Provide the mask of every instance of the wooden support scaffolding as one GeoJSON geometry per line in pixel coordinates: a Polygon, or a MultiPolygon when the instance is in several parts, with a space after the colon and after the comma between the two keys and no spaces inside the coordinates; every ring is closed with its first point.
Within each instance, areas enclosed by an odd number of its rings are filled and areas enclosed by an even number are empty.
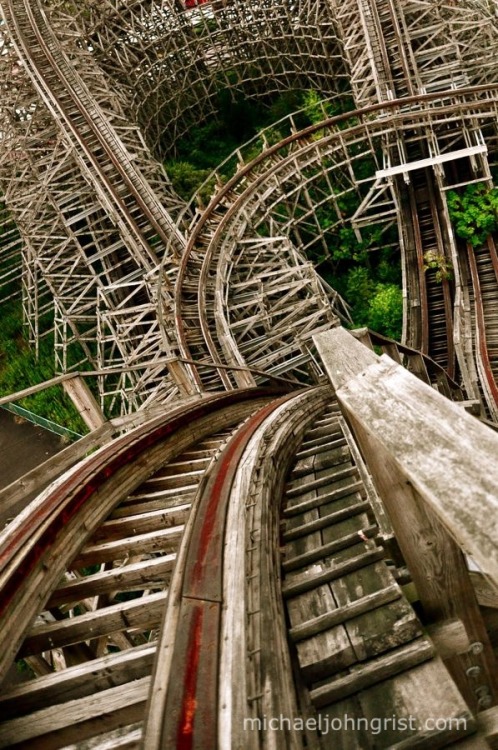
{"type": "Polygon", "coordinates": [[[495,659],[478,606],[462,550],[471,555],[494,582],[498,581],[498,563],[493,522],[496,491],[498,481],[493,458],[498,442],[494,433],[384,355],[380,358],[357,341],[343,328],[316,337],[316,343],[338,398],[388,511],[399,545],[413,578],[425,615],[430,623],[443,622],[456,617],[464,623],[471,645],[468,653],[450,658],[447,663],[453,676],[469,705],[476,709],[496,702],[498,696],[495,659]],[[479,666],[476,675],[482,675],[475,685],[469,677],[475,664],[479,666]],[[378,408],[379,403],[389,404],[389,409],[378,408]]]}

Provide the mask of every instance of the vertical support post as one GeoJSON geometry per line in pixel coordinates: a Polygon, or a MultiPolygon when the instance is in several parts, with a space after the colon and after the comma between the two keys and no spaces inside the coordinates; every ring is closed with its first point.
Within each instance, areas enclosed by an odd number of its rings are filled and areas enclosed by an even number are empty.
{"type": "Polygon", "coordinates": [[[453,655],[445,662],[470,708],[477,710],[498,702],[498,683],[495,657],[486,631],[461,547],[474,556],[491,577],[498,578],[498,551],[492,525],[496,518],[495,498],[498,491],[498,472],[495,459],[498,451],[498,436],[414,376],[386,357],[380,358],[357,341],[346,330],[338,328],[313,337],[344,414],[350,425],[390,518],[400,548],[412,575],[427,621],[431,623],[441,623],[457,619],[464,623],[471,645],[468,653],[453,655]]]}
{"type": "Polygon", "coordinates": [[[100,407],[86,383],[81,377],[77,376],[68,380],[64,380],[62,384],[65,391],[75,406],[87,426],[92,431],[103,425],[106,420],[104,415],[100,407]]]}

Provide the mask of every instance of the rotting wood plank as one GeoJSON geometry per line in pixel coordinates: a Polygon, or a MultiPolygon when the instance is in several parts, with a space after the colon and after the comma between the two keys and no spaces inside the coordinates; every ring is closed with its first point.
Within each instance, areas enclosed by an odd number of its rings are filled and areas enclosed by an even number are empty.
{"type": "Polygon", "coordinates": [[[320,572],[313,574],[306,578],[297,581],[287,582],[283,585],[282,590],[284,598],[288,598],[296,596],[309,590],[342,577],[348,573],[367,566],[384,557],[384,550],[380,547],[373,550],[367,551],[341,563],[334,567],[328,568],[320,572]]]}
{"type": "Polygon", "coordinates": [[[140,590],[150,587],[163,587],[168,580],[176,559],[176,553],[125,565],[100,573],[85,577],[60,587],[53,592],[47,604],[47,608],[58,606],[65,603],[75,602],[90,596],[95,596],[116,591],[140,590]]]}
{"type": "Polygon", "coordinates": [[[481,573],[474,571],[469,571],[470,579],[474,588],[479,605],[485,607],[498,608],[498,588],[485,576],[481,573]]]}
{"type": "Polygon", "coordinates": [[[184,525],[190,511],[190,503],[171,507],[164,507],[158,510],[150,511],[134,515],[125,516],[118,518],[110,518],[102,524],[92,537],[92,542],[98,542],[104,539],[109,542],[113,540],[119,539],[126,535],[148,533],[156,531],[160,529],[166,529],[184,525]]]}
{"type": "Polygon", "coordinates": [[[282,568],[285,573],[304,567],[313,563],[324,559],[345,548],[358,544],[359,539],[369,539],[374,537],[378,530],[378,526],[368,526],[360,530],[339,538],[326,544],[320,545],[300,554],[290,557],[284,557],[282,564],[282,568]]]}
{"type": "Polygon", "coordinates": [[[440,659],[434,658],[374,685],[353,695],[322,707],[319,712],[323,722],[328,721],[330,726],[338,725],[342,727],[341,731],[330,731],[326,737],[333,737],[334,747],[338,750],[355,750],[359,747],[370,747],[373,741],[381,748],[403,750],[431,750],[448,746],[463,739],[476,731],[476,723],[440,659]]]}
{"type": "Polygon", "coordinates": [[[54,623],[43,625],[37,625],[29,631],[23,643],[20,653],[21,657],[63,647],[113,633],[130,629],[142,631],[158,627],[167,598],[167,592],[157,592],[130,601],[113,604],[103,609],[93,611],[54,623]]]}
{"type": "Polygon", "coordinates": [[[289,630],[289,636],[295,642],[314,636],[318,633],[354,618],[361,614],[367,613],[376,608],[400,598],[403,595],[398,585],[394,584],[386,588],[367,595],[361,598],[356,601],[340,607],[327,613],[294,627],[289,630]]]}
{"type": "Polygon", "coordinates": [[[434,647],[427,640],[419,639],[404,646],[370,661],[364,665],[351,667],[350,672],[347,676],[336,678],[327,684],[316,688],[311,691],[312,702],[319,707],[350,696],[399,673],[407,670],[429,659],[434,658],[434,647]]]}
{"type": "Polygon", "coordinates": [[[0,697],[0,709],[10,719],[44,709],[49,705],[63,706],[65,702],[85,697],[124,683],[144,677],[150,674],[156,649],[155,641],[148,644],[134,647],[122,652],[112,653],[85,663],[67,668],[60,672],[53,672],[33,680],[5,689],[0,697]]]}
{"type": "MultiPolygon", "coordinates": [[[[362,513],[370,509],[370,505],[368,501],[360,501],[339,510],[328,514],[294,527],[284,532],[283,537],[284,542],[289,542],[314,532],[322,530],[329,526],[333,526],[340,522],[362,513]]],[[[341,496],[344,498],[349,497],[349,493],[341,496]]],[[[320,507],[319,502],[315,507],[320,507]]]]}
{"type": "Polygon", "coordinates": [[[79,699],[68,701],[64,704],[64,711],[59,705],[40,710],[32,714],[28,722],[23,716],[0,724],[0,749],[26,742],[33,742],[35,738],[43,737],[47,747],[51,747],[49,735],[58,732],[57,741],[63,738],[68,743],[75,740],[83,733],[78,725],[90,722],[96,726],[105,723],[105,718],[109,716],[112,724],[112,714],[116,715],[116,719],[121,725],[122,719],[118,712],[128,712],[128,723],[138,718],[144,706],[151,677],[147,676],[79,699]]]}
{"type": "MultiPolygon", "coordinates": [[[[283,512],[283,517],[285,518],[300,514],[324,504],[334,502],[335,500],[355,493],[362,489],[363,483],[360,479],[352,482],[348,485],[335,490],[327,494],[322,494],[310,499],[291,505],[287,505],[283,512]]],[[[354,475],[356,473],[354,469],[347,469],[342,475],[354,475]]],[[[338,474],[334,475],[338,478],[338,474]]]]}
{"type": "Polygon", "coordinates": [[[158,553],[171,553],[175,550],[182,535],[184,527],[183,525],[122,538],[110,542],[104,541],[99,544],[87,544],[71,564],[71,570],[77,570],[98,563],[123,560],[130,556],[158,553]]]}

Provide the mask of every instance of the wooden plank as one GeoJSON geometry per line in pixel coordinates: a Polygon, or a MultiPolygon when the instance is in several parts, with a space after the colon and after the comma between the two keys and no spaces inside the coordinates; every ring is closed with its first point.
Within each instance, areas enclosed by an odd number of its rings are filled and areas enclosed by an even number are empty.
{"type": "MultiPolygon", "coordinates": [[[[358,476],[358,467],[352,464],[349,450],[348,453],[341,453],[341,459],[336,465],[335,470],[332,476],[334,485],[340,482],[340,480],[358,476]],[[339,468],[339,464],[344,464],[344,468],[339,468]]],[[[284,511],[287,516],[293,516],[292,508],[300,503],[309,502],[311,507],[316,507],[311,503],[318,503],[321,495],[327,496],[327,491],[322,488],[319,493],[309,492],[311,498],[298,500],[295,498],[290,497],[286,494],[285,499],[286,505],[284,511]]],[[[303,487],[303,494],[307,491],[304,489],[308,482],[300,480],[299,484],[303,487]]],[[[347,486],[347,483],[341,483],[340,488],[347,486]]],[[[339,487],[335,487],[331,492],[335,492],[339,487]]]]}
{"type": "Polygon", "coordinates": [[[123,560],[130,556],[158,553],[172,553],[177,547],[185,526],[178,526],[122,538],[109,542],[105,541],[99,544],[88,544],[71,563],[71,570],[77,570],[98,563],[109,562],[117,560],[123,560]]]}
{"type": "Polygon", "coordinates": [[[427,631],[430,638],[438,652],[439,656],[444,659],[450,658],[456,654],[462,654],[469,651],[471,645],[464,625],[461,620],[454,619],[449,621],[427,626],[427,631]]]}
{"type": "Polygon", "coordinates": [[[378,362],[379,358],[373,351],[362,345],[347,331],[340,326],[330,331],[315,335],[313,339],[332,384],[336,391],[369,366],[378,362]]]}
{"type": "Polygon", "coordinates": [[[486,740],[489,747],[493,750],[498,750],[498,708],[496,706],[480,712],[477,716],[477,725],[479,732],[486,740]]]}
{"type": "MultiPolygon", "coordinates": [[[[283,541],[288,542],[323,529],[328,526],[332,526],[344,520],[360,514],[370,509],[370,504],[366,501],[362,501],[328,514],[307,522],[301,525],[290,529],[283,534],[283,541]]],[[[350,497],[348,493],[342,497],[350,497]]]]}
{"type": "Polygon", "coordinates": [[[153,586],[157,587],[166,585],[176,559],[176,553],[163,556],[121,566],[111,570],[85,577],[60,587],[53,592],[47,604],[47,608],[56,607],[64,603],[75,602],[88,597],[119,591],[143,590],[145,588],[153,586]]]}
{"type": "Polygon", "coordinates": [[[111,518],[103,523],[97,530],[92,538],[92,542],[97,542],[105,539],[107,542],[119,539],[127,535],[147,533],[175,527],[183,526],[190,512],[190,503],[180,505],[171,507],[163,507],[160,509],[130,516],[121,517],[117,519],[111,518]]]}
{"type": "Polygon", "coordinates": [[[356,696],[359,715],[364,717],[371,724],[383,717],[386,721],[379,736],[384,747],[407,748],[422,750],[435,750],[462,739],[475,732],[476,724],[474,719],[441,660],[437,657],[376,685],[356,696]]]}
{"type": "Polygon", "coordinates": [[[31,655],[85,641],[117,632],[132,629],[138,631],[150,630],[159,626],[167,598],[167,592],[159,592],[140,597],[134,600],[115,604],[68,619],[45,625],[37,625],[29,631],[21,647],[20,656],[31,655]]]}
{"type": "MultiPolygon", "coordinates": [[[[126,684],[111,688],[92,695],[65,703],[63,711],[59,705],[40,710],[31,715],[29,721],[22,717],[3,722],[0,726],[0,749],[29,742],[33,744],[33,739],[58,732],[58,742],[62,738],[69,743],[73,737],[76,740],[82,733],[78,725],[92,721],[92,732],[99,723],[106,724],[100,720],[122,711],[128,711],[129,721],[134,721],[140,714],[146,701],[150,678],[147,676],[126,684]]],[[[45,737],[46,747],[51,747],[50,740],[45,737]]]]}
{"type": "MultiPolygon", "coordinates": [[[[291,505],[287,505],[283,513],[284,518],[300,514],[324,504],[360,491],[363,487],[363,483],[360,479],[327,494],[323,494],[311,499],[291,505]]],[[[354,470],[348,468],[347,473],[352,474],[354,470]]]]}
{"type": "Polygon", "coordinates": [[[404,174],[413,170],[417,170],[454,160],[481,153],[487,153],[487,145],[479,145],[456,150],[454,151],[435,155],[424,159],[420,159],[412,162],[397,165],[376,171],[376,178],[390,177],[399,174],[404,174]]]}
{"type": "Polygon", "coordinates": [[[289,630],[289,636],[295,642],[309,638],[318,633],[354,618],[361,614],[367,613],[376,608],[393,601],[401,597],[402,593],[398,585],[394,584],[389,587],[365,596],[354,602],[341,607],[294,627],[289,630]]]}
{"type": "Polygon", "coordinates": [[[93,394],[83,379],[76,375],[75,377],[62,381],[64,390],[71,400],[84,422],[91,431],[95,430],[102,426],[106,420],[102,411],[93,394]]]}
{"type": "MultiPolygon", "coordinates": [[[[132,724],[128,724],[115,730],[99,734],[97,738],[91,737],[86,740],[80,740],[77,745],[77,750],[96,750],[96,743],[98,743],[98,750],[140,750],[142,735],[142,726],[140,721],[132,724]]],[[[64,747],[62,750],[76,750],[76,745],[64,747]]]]}
{"type": "Polygon", "coordinates": [[[367,566],[384,557],[384,550],[380,547],[360,554],[333,567],[324,570],[318,573],[310,575],[304,579],[285,583],[282,588],[282,593],[285,599],[296,596],[319,586],[337,579],[351,572],[367,566]]]}
{"type": "Polygon", "coordinates": [[[313,480],[307,481],[303,484],[296,485],[296,481],[292,481],[287,485],[286,496],[289,500],[293,499],[313,490],[328,484],[336,476],[336,471],[331,472],[330,468],[338,465],[346,461],[350,456],[349,447],[345,446],[338,451],[334,461],[329,464],[329,470],[328,472],[313,480]]]}
{"type": "Polygon", "coordinates": [[[319,707],[350,696],[423,662],[434,657],[434,648],[428,641],[420,639],[371,661],[364,665],[352,668],[349,675],[334,679],[334,680],[311,691],[311,699],[315,706],[319,707]]]}
{"type": "Polygon", "coordinates": [[[74,700],[150,675],[156,648],[155,642],[135,647],[122,652],[112,653],[85,663],[67,668],[60,672],[52,672],[36,679],[10,688],[5,688],[0,698],[0,710],[3,716],[13,718],[46,708],[49,705],[63,704],[68,701],[74,700]]]}
{"type": "MultiPolygon", "coordinates": [[[[337,394],[369,466],[378,489],[387,507],[396,536],[413,578],[427,617],[433,622],[456,618],[462,620],[472,642],[484,645],[479,660],[491,695],[498,696],[494,655],[474,595],[463,555],[449,534],[453,534],[484,570],[498,570],[498,553],[495,541],[498,525],[494,511],[498,477],[495,457],[498,449],[498,437],[434,390],[412,376],[402,368],[384,357],[340,387],[337,394]],[[489,552],[489,558],[483,560],[484,551],[489,552]]],[[[448,664],[470,706],[477,707],[477,700],[466,670],[473,664],[469,656],[457,656],[448,664]]],[[[344,332],[339,336],[342,357],[350,346],[361,346],[344,332]]],[[[331,347],[336,334],[325,343],[334,379],[334,353],[331,347]]]]}
{"type": "Polygon", "coordinates": [[[369,526],[359,531],[355,531],[328,543],[317,546],[298,555],[283,559],[282,568],[285,573],[301,568],[331,556],[339,551],[351,546],[358,544],[359,539],[369,539],[374,537],[378,530],[378,526],[369,526]]]}
{"type": "Polygon", "coordinates": [[[498,608],[498,588],[485,576],[481,573],[474,571],[469,571],[470,579],[474,588],[479,605],[485,607],[498,608]]]}
{"type": "Polygon", "coordinates": [[[302,475],[310,474],[315,471],[335,466],[335,461],[328,456],[329,452],[335,449],[346,445],[346,440],[343,433],[334,440],[332,440],[327,444],[321,445],[314,450],[307,456],[296,456],[297,461],[294,465],[292,472],[292,480],[302,475]]]}

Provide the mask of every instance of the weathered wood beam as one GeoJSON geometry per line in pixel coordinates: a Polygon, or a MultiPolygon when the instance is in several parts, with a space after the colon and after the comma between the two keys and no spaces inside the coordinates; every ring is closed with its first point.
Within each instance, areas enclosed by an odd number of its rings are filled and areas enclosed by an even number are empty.
{"type": "Polygon", "coordinates": [[[91,431],[96,430],[104,424],[106,420],[100,407],[88,386],[81,377],[75,376],[74,378],[63,380],[62,385],[65,391],[73,403],[81,417],[91,431]]]}
{"type": "Polygon", "coordinates": [[[485,607],[489,607],[498,609],[498,588],[484,575],[476,571],[471,571],[470,576],[477,598],[479,605],[485,607]]]}
{"type": "Polygon", "coordinates": [[[448,658],[456,654],[462,654],[468,652],[471,646],[467,632],[464,625],[461,620],[454,620],[438,623],[428,626],[428,633],[440,656],[444,659],[448,658]]]}
{"type": "Polygon", "coordinates": [[[345,329],[337,328],[329,332],[317,335],[314,340],[345,415],[355,435],[389,515],[401,550],[410,570],[428,621],[435,623],[459,618],[465,625],[472,647],[468,654],[454,657],[447,662],[453,676],[470,706],[482,708],[498,697],[496,662],[478,605],[461,548],[468,552],[491,579],[498,581],[497,513],[498,473],[496,458],[498,451],[498,436],[387,357],[380,358],[357,341],[345,329]],[[488,692],[475,692],[484,686],[488,692]],[[477,666],[478,670],[468,673],[469,669],[477,666]]]}

